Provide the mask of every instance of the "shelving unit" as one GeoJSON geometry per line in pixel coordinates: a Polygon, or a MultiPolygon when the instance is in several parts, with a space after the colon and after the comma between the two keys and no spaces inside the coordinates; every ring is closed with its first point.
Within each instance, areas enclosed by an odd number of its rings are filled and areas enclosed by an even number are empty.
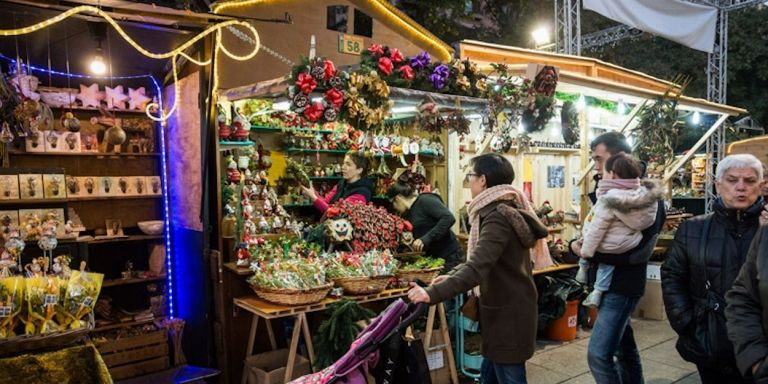
{"type": "Polygon", "coordinates": [[[155,322],[161,322],[167,318],[164,316],[162,317],[156,317],[151,319],[136,321],[126,322],[122,322],[100,326],[94,328],[93,332],[100,332],[122,328],[133,327],[131,326],[142,325],[147,324],[155,322]]]}
{"type": "MultiPolygon", "coordinates": [[[[78,238],[60,239],[53,255],[69,254],[72,258],[71,268],[76,270],[81,260],[87,262],[87,270],[104,274],[101,297],[108,296],[112,299],[113,314],[107,321],[119,317],[117,308],[132,312],[156,309],[155,318],[150,320],[115,323],[98,327],[93,331],[98,332],[144,324],[161,319],[159,310],[168,303],[167,298],[160,300],[160,308],[151,296],[164,295],[166,290],[164,235],[144,235],[137,227],[137,222],[163,219],[163,204],[162,195],[138,195],[84,196],[83,184],[79,195],[70,197],[30,199],[0,200],[0,209],[6,211],[20,209],[64,209],[64,217],[59,217],[60,227],[69,219],[69,209],[74,209],[86,229],[78,238]],[[126,264],[131,262],[134,271],[151,271],[150,256],[162,257],[162,270],[155,271],[157,277],[121,279],[121,272],[127,269],[126,264]],[[125,236],[101,238],[95,234],[103,234],[107,220],[119,220],[125,236]],[[155,283],[159,288],[155,294],[146,290],[149,283],[155,283]]],[[[158,134],[162,134],[156,124],[144,124],[150,130],[140,131],[126,128],[127,139],[116,153],[110,144],[108,148],[103,145],[106,127],[91,123],[89,119],[100,112],[96,109],[86,108],[71,108],[72,113],[80,120],[80,132],[94,135],[99,141],[93,145],[102,152],[25,152],[24,138],[19,138],[9,146],[10,173],[16,173],[13,168],[19,168],[19,173],[41,174],[37,170],[54,167],[62,171],[63,175],[81,177],[137,177],[162,176],[161,161],[160,144],[158,134]],[[148,153],[129,153],[130,139],[135,137],[149,139],[148,153]]],[[[22,257],[22,266],[41,254],[36,241],[28,241],[22,257]]],[[[114,112],[117,118],[140,118],[144,111],[119,110],[114,112]]],[[[63,131],[60,120],[54,119],[54,129],[63,131]]],[[[56,117],[70,108],[56,108],[56,117]]],[[[69,191],[63,182],[61,186],[62,196],[69,191]]],[[[24,217],[20,217],[20,226],[24,227],[24,217]]],[[[97,322],[105,321],[97,316],[97,322]]]]}

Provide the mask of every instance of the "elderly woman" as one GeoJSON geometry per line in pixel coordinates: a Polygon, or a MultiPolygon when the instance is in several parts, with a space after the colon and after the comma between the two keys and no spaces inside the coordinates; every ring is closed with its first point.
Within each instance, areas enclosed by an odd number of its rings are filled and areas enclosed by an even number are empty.
{"type": "Polygon", "coordinates": [[[472,171],[467,174],[465,181],[470,187],[473,199],[469,207],[469,215],[472,225],[468,246],[469,254],[467,262],[459,265],[446,275],[438,277],[429,288],[424,289],[413,283],[408,295],[412,302],[439,303],[480,285],[480,302],[479,315],[482,328],[482,353],[484,358],[481,371],[483,384],[497,384],[526,383],[525,361],[533,355],[537,326],[537,294],[532,275],[532,267],[529,250],[537,240],[547,236],[547,230],[535,215],[523,194],[511,185],[514,179],[514,171],[509,161],[499,154],[484,154],[471,159],[472,171]]]}
{"type": "Polygon", "coordinates": [[[672,327],[678,334],[677,350],[684,359],[696,364],[703,383],[736,383],[749,382],[740,375],[734,357],[733,347],[728,339],[724,313],[726,301],[723,296],[731,287],[745,261],[750,245],[757,231],[763,204],[760,194],[763,177],[763,166],[755,156],[744,154],[727,156],[718,165],[716,172],[716,185],[719,196],[714,204],[714,212],[693,218],[682,223],[677,231],[674,241],[667,251],[666,260],[661,269],[663,295],[666,311],[672,327]]]}

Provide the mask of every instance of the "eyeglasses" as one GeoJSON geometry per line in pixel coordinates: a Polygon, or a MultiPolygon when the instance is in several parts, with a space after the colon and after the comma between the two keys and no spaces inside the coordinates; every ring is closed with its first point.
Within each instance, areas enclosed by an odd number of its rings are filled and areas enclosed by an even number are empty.
{"type": "Polygon", "coordinates": [[[464,182],[465,184],[470,182],[470,177],[474,176],[475,177],[479,176],[479,174],[470,172],[465,175],[464,182]]]}

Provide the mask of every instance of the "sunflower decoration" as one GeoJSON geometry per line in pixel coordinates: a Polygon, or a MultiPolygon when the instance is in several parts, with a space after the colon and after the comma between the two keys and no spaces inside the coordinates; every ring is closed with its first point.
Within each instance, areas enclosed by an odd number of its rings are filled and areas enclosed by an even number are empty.
{"type": "Polygon", "coordinates": [[[320,57],[312,59],[303,59],[301,63],[293,68],[290,80],[291,85],[288,90],[288,96],[292,100],[291,109],[309,122],[322,124],[337,121],[341,114],[341,109],[345,102],[345,93],[348,81],[348,76],[346,72],[337,70],[334,64],[331,60],[320,57]]]}

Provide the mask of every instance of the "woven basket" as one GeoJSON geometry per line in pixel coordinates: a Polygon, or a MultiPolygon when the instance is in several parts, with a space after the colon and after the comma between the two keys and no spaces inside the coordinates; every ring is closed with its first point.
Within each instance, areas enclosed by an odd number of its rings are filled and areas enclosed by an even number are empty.
{"type": "Polygon", "coordinates": [[[440,273],[442,271],[442,267],[435,268],[419,270],[402,270],[400,269],[396,271],[397,276],[404,280],[409,282],[419,278],[422,281],[426,284],[430,284],[440,273]]]}
{"type": "Polygon", "coordinates": [[[316,303],[324,299],[333,287],[333,283],[328,283],[320,286],[308,289],[296,289],[274,288],[270,288],[253,285],[251,285],[257,296],[265,300],[278,304],[292,306],[304,305],[316,303]]]}
{"type": "Polygon", "coordinates": [[[41,335],[20,335],[4,339],[0,339],[0,356],[9,355],[15,355],[27,352],[42,350],[47,350],[60,349],[79,342],[87,337],[89,332],[94,328],[94,319],[93,312],[90,312],[86,318],[86,326],[78,329],[58,331],[48,333],[41,335]]]}
{"type": "Polygon", "coordinates": [[[367,277],[349,277],[332,279],[335,285],[342,287],[347,294],[354,295],[362,295],[379,293],[387,287],[392,276],[388,275],[383,276],[367,277]]]}

